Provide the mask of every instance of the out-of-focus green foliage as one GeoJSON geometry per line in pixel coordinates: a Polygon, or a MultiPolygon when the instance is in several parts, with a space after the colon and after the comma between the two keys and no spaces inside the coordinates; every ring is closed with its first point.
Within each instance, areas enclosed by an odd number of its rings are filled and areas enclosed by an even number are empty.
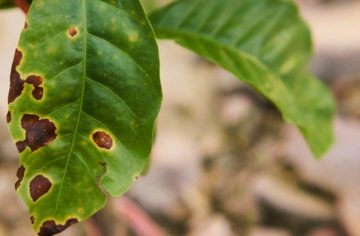
{"type": "Polygon", "coordinates": [[[292,1],[284,0],[182,0],[173,3],[153,13],[150,18],[158,38],[173,39],[183,46],[208,59],[217,63],[234,74],[240,79],[248,83],[273,102],[283,114],[284,119],[290,123],[297,125],[304,135],[315,155],[320,157],[327,151],[333,142],[332,125],[332,119],[334,107],[332,97],[326,87],[309,72],[308,65],[311,54],[311,40],[308,28],[301,19],[297,9],[292,1]]]}

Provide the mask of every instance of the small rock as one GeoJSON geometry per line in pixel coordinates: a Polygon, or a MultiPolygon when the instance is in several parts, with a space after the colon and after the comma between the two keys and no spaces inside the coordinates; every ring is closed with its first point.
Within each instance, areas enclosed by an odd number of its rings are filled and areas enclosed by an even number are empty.
{"type": "Polygon", "coordinates": [[[254,180],[253,186],[253,190],[254,196],[260,199],[265,201],[271,205],[276,208],[294,215],[308,218],[316,220],[330,220],[335,218],[335,211],[334,207],[330,204],[297,188],[297,187],[278,179],[268,176],[260,176],[254,180]]]}
{"type": "Polygon", "coordinates": [[[220,113],[220,118],[223,123],[229,126],[236,126],[240,121],[246,117],[251,115],[251,111],[253,107],[253,105],[249,98],[245,96],[229,96],[231,97],[224,98],[220,113]]]}
{"type": "Polygon", "coordinates": [[[225,217],[221,215],[213,215],[206,219],[202,222],[198,224],[190,231],[189,236],[221,236],[231,236],[235,235],[232,231],[231,227],[229,223],[225,217]]]}
{"type": "Polygon", "coordinates": [[[338,205],[339,211],[339,217],[344,226],[347,230],[350,236],[351,235],[356,236],[360,235],[360,226],[359,222],[360,216],[360,194],[348,194],[350,195],[343,196],[338,205]]]}
{"type": "Polygon", "coordinates": [[[260,227],[253,230],[252,231],[249,235],[250,236],[291,236],[290,232],[287,231],[282,229],[270,228],[260,228],[260,227]]]}
{"type": "Polygon", "coordinates": [[[309,236],[338,236],[337,231],[329,227],[320,227],[315,229],[314,229],[309,232],[308,235],[309,236]]]}
{"type": "Polygon", "coordinates": [[[284,130],[285,143],[284,144],[281,156],[283,156],[287,162],[291,163],[295,168],[300,170],[301,177],[306,181],[330,190],[338,195],[354,193],[360,193],[360,187],[359,183],[360,177],[360,173],[359,169],[360,163],[359,154],[360,156],[360,148],[359,144],[360,136],[360,125],[357,120],[349,119],[344,119],[337,117],[334,123],[335,139],[336,141],[329,153],[320,160],[316,160],[310,151],[299,131],[293,127],[287,126],[284,130]]]}

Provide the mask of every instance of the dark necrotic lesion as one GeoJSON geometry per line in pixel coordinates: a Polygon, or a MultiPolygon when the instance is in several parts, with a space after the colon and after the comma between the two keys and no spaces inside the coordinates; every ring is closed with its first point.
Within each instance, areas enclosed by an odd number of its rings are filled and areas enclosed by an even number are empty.
{"type": "Polygon", "coordinates": [[[11,113],[12,112],[8,111],[6,117],[7,123],[10,123],[11,121],[11,113]]]}
{"type": "Polygon", "coordinates": [[[15,189],[17,190],[19,188],[24,176],[25,172],[25,168],[24,166],[20,166],[17,171],[17,174],[16,175],[18,179],[15,184],[15,189]]]}
{"type": "Polygon", "coordinates": [[[34,88],[32,92],[33,97],[37,100],[41,100],[43,96],[44,92],[44,88],[41,86],[43,82],[43,78],[41,76],[35,75],[31,75],[26,78],[26,80],[22,80],[17,68],[20,64],[23,56],[22,52],[20,50],[16,49],[13,63],[11,68],[10,81],[10,87],[8,97],[8,102],[9,104],[13,102],[16,98],[20,96],[24,88],[25,83],[31,84],[34,88]]]}
{"type": "Polygon", "coordinates": [[[42,175],[38,175],[32,179],[30,183],[30,195],[33,200],[34,201],[38,200],[38,199],[49,191],[52,185],[52,184],[49,179],[42,175]]]}
{"type": "Polygon", "coordinates": [[[37,100],[41,100],[43,96],[44,90],[42,86],[41,86],[43,82],[43,78],[40,76],[36,75],[32,75],[28,76],[26,80],[22,80],[17,68],[20,65],[23,55],[21,51],[17,49],[15,53],[14,59],[11,71],[10,80],[10,87],[8,97],[8,102],[9,104],[22,94],[22,92],[24,89],[24,84],[27,83],[33,85],[34,88],[32,92],[33,97],[37,100]]]}
{"type": "Polygon", "coordinates": [[[22,59],[22,53],[21,51],[17,49],[15,52],[15,54],[11,70],[10,81],[10,88],[8,96],[8,103],[10,103],[14,101],[18,96],[20,96],[24,88],[24,82],[25,81],[21,80],[20,75],[17,70],[17,68],[20,64],[22,59]]]}
{"type": "Polygon", "coordinates": [[[93,141],[95,142],[98,147],[106,149],[111,149],[113,145],[113,141],[110,135],[102,131],[97,131],[99,132],[94,133],[92,137],[93,137],[93,141]]]}
{"type": "Polygon", "coordinates": [[[28,76],[26,80],[26,83],[33,85],[34,88],[32,92],[33,97],[37,100],[41,100],[43,96],[43,87],[41,87],[43,80],[41,76],[31,75],[32,76],[28,76]]]}
{"type": "Polygon", "coordinates": [[[78,33],[77,29],[73,27],[72,27],[68,30],[68,34],[71,36],[69,37],[75,37],[78,33]]]}
{"type": "Polygon", "coordinates": [[[21,123],[22,128],[26,131],[25,137],[26,136],[25,140],[17,142],[16,145],[20,153],[28,147],[33,151],[35,151],[44,146],[48,145],[57,138],[56,132],[56,128],[55,124],[48,119],[41,119],[36,115],[29,114],[25,114],[22,118],[21,123]]]}
{"type": "Polygon", "coordinates": [[[64,225],[56,224],[57,223],[53,220],[49,220],[44,222],[41,227],[38,235],[41,236],[51,236],[55,234],[57,234],[63,231],[70,226],[78,222],[78,220],[74,218],[70,218],[72,219],[67,220],[65,224],[64,225]]]}

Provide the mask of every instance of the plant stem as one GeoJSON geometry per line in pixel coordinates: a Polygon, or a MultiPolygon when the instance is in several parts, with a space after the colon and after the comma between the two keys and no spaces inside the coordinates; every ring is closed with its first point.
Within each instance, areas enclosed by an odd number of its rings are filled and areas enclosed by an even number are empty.
{"type": "Polygon", "coordinates": [[[99,227],[95,221],[92,218],[84,222],[84,229],[86,233],[87,236],[102,236],[101,229],[100,231],[99,227]]]}
{"type": "Polygon", "coordinates": [[[114,205],[116,210],[119,215],[137,235],[142,236],[165,236],[166,234],[146,212],[139,207],[130,199],[123,196],[123,197],[114,200],[114,205]]]}
{"type": "Polygon", "coordinates": [[[14,0],[15,3],[26,15],[28,11],[30,6],[25,0],[14,0]]]}

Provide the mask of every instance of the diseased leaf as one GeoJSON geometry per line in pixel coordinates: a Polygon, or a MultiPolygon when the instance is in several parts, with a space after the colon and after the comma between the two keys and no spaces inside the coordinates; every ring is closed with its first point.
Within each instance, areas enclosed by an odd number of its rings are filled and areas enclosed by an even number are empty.
{"type": "Polygon", "coordinates": [[[282,113],[285,120],[298,126],[304,135],[315,155],[319,157],[328,150],[333,141],[332,127],[333,101],[329,92],[322,83],[313,77],[308,70],[308,64],[311,53],[311,42],[309,30],[300,17],[297,9],[291,0],[182,0],[173,3],[153,13],[150,18],[158,38],[173,39],[180,44],[198,54],[219,64],[242,80],[251,85],[274,103],[282,113]]]}
{"type": "Polygon", "coordinates": [[[105,191],[116,197],[125,192],[147,165],[153,139],[154,124],[159,110],[162,96],[159,75],[158,51],[153,32],[138,0],[74,0],[70,1],[54,0],[34,0],[27,17],[27,26],[22,32],[18,48],[16,52],[11,75],[11,85],[9,93],[9,112],[7,118],[12,136],[20,152],[21,166],[17,174],[19,179],[16,184],[17,191],[28,206],[34,229],[41,235],[52,235],[61,231],[72,224],[87,218],[102,208],[106,200],[105,191]]]}

